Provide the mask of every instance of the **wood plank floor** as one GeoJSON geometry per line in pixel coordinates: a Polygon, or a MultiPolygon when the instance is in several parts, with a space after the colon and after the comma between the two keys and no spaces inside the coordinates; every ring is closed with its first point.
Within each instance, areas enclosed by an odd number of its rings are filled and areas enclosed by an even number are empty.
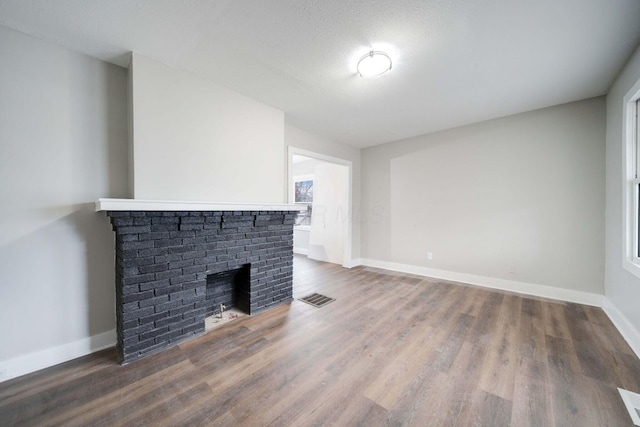
{"type": "Polygon", "coordinates": [[[0,425],[131,426],[141,425],[352,426],[401,425],[430,426],[632,426],[616,387],[640,393],[640,362],[601,309],[546,300],[361,267],[350,270],[296,256],[294,271],[294,292],[297,299],[315,291],[337,299],[323,308],[315,308],[298,300],[258,315],[239,319],[208,334],[125,366],[118,366],[113,349],[104,351],[0,384],[0,425]]]}

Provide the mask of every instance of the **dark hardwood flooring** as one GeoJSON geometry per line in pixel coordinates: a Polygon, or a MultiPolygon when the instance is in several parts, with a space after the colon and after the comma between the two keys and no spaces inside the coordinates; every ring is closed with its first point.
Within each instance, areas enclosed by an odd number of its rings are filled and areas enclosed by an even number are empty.
{"type": "Polygon", "coordinates": [[[558,302],[361,267],[350,270],[296,256],[294,271],[294,293],[299,298],[315,291],[337,299],[321,309],[296,300],[255,316],[240,318],[208,334],[125,366],[117,365],[113,349],[103,351],[0,384],[0,425],[129,426],[143,425],[192,426],[314,426],[319,425],[352,426],[401,425],[430,426],[632,426],[616,387],[640,393],[640,362],[600,308],[558,302]]]}

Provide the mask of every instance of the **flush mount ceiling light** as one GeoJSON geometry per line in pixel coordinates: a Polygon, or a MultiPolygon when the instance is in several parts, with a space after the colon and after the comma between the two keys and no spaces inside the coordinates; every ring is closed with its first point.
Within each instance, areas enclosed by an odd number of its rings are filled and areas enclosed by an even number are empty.
{"type": "Polygon", "coordinates": [[[361,77],[372,77],[384,74],[392,68],[392,61],[388,54],[380,51],[375,51],[371,50],[370,52],[359,59],[357,66],[357,71],[361,77]]]}

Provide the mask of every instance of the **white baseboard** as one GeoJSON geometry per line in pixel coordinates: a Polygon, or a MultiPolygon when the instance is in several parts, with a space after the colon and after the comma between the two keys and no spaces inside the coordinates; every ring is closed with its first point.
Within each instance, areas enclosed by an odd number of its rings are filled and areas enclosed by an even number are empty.
{"type": "Polygon", "coordinates": [[[485,287],[552,299],[583,304],[592,306],[603,307],[604,295],[536,284],[474,275],[405,264],[368,259],[361,259],[361,265],[412,274],[475,285],[485,287]]]}
{"type": "Polygon", "coordinates": [[[612,301],[605,297],[604,300],[603,309],[609,318],[638,357],[640,358],[640,333],[619,309],[615,305],[612,301]]]}
{"type": "Polygon", "coordinates": [[[293,247],[293,252],[297,254],[306,255],[308,255],[308,249],[304,248],[293,247]]]}
{"type": "Polygon", "coordinates": [[[71,360],[106,348],[113,347],[116,341],[116,330],[111,330],[90,337],[66,344],[36,352],[31,353],[9,360],[0,362],[0,382],[14,378],[71,360]]]}
{"type": "Polygon", "coordinates": [[[362,265],[362,259],[360,258],[355,258],[357,259],[352,259],[347,262],[344,263],[343,266],[344,267],[349,269],[362,265]]]}

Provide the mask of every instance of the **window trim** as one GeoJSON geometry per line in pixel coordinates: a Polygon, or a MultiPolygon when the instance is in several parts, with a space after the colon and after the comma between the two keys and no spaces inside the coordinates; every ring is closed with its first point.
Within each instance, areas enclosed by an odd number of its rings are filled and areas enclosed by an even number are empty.
{"type": "Polygon", "coordinates": [[[622,226],[623,264],[624,269],[640,278],[640,187],[640,139],[640,124],[637,117],[640,107],[640,79],[628,92],[623,99],[623,125],[622,134],[624,143],[622,152],[623,158],[622,184],[623,220],[622,226]]]}

